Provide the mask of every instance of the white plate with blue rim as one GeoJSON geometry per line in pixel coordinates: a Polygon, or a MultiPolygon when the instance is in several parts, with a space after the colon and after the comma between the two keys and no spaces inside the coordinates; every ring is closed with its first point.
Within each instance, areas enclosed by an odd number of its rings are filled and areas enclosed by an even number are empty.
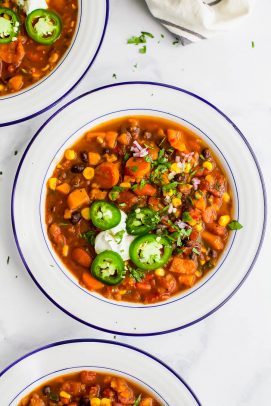
{"type": "Polygon", "coordinates": [[[105,33],[107,25],[109,13],[109,0],[78,0],[78,14],[77,25],[73,39],[70,46],[52,72],[36,83],[16,93],[0,97],[1,113],[0,126],[11,125],[34,117],[42,113],[52,107],[67,95],[80,81],[85,75],[93,63],[100,49],[105,33]]]}
{"type": "Polygon", "coordinates": [[[22,399],[34,390],[52,379],[60,376],[85,370],[94,371],[105,374],[114,375],[128,380],[140,387],[156,400],[162,406],[195,406],[201,404],[185,381],[175,372],[161,361],[141,350],[127,345],[111,341],[84,339],[78,339],[51,344],[27,354],[0,372],[0,380],[1,404],[7,406],[17,406],[22,399]]]}
{"type": "Polygon", "coordinates": [[[184,328],[207,317],[223,305],[240,287],[250,272],[259,253],[264,235],[266,220],[266,201],[264,184],[259,166],[252,150],[244,136],[227,116],[207,101],[187,91],[162,84],[142,82],[116,84],[91,91],[70,102],[50,118],[37,132],[26,149],[19,166],[14,183],[12,199],[12,218],[15,240],[23,262],[32,279],[49,300],[71,317],[87,325],[107,332],[133,336],[162,334],[184,328]],[[47,236],[45,221],[45,205],[46,183],[56,164],[60,159],[64,151],[89,129],[111,119],[133,115],[156,116],[172,120],[191,129],[208,143],[219,158],[231,185],[234,202],[234,217],[244,225],[242,231],[232,232],[228,243],[216,267],[211,271],[193,287],[163,302],[147,305],[113,301],[83,288],[64,266],[53,250],[47,236]],[[31,188],[26,186],[26,179],[31,179],[31,188]]]}

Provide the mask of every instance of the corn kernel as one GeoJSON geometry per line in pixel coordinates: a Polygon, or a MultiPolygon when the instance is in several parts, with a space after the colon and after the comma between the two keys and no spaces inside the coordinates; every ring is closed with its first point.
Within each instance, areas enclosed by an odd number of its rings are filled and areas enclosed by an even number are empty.
{"type": "Polygon", "coordinates": [[[90,402],[91,406],[101,406],[101,400],[98,398],[93,398],[89,400],[91,401],[90,402]]]}
{"type": "Polygon", "coordinates": [[[202,193],[198,192],[195,193],[195,197],[198,201],[199,200],[202,198],[202,193]]]}
{"type": "Polygon", "coordinates": [[[101,398],[101,402],[100,406],[110,406],[112,405],[112,401],[111,400],[107,398],[103,398],[102,400],[101,398]]]}
{"type": "Polygon", "coordinates": [[[204,253],[208,252],[207,251],[205,247],[203,245],[201,248],[201,252],[204,253]]]}
{"type": "Polygon", "coordinates": [[[213,164],[211,162],[207,161],[206,160],[203,164],[203,167],[207,169],[208,171],[212,171],[213,169],[213,164]]]}
{"type": "Polygon", "coordinates": [[[68,195],[70,192],[71,187],[70,186],[68,183],[64,183],[56,187],[56,190],[63,194],[68,195]]]}
{"type": "Polygon", "coordinates": [[[195,226],[195,230],[198,232],[201,232],[203,230],[203,226],[202,223],[200,223],[195,226]]]}
{"type": "Polygon", "coordinates": [[[184,172],[187,173],[189,173],[192,168],[192,165],[190,163],[186,163],[184,168],[184,172]]]}
{"type": "Polygon", "coordinates": [[[207,262],[204,260],[200,260],[200,264],[203,265],[207,262]]]}
{"type": "Polygon", "coordinates": [[[198,222],[194,219],[192,219],[192,220],[188,222],[190,226],[195,226],[197,223],[198,222]]]}
{"type": "Polygon", "coordinates": [[[230,195],[226,192],[223,194],[223,200],[225,203],[229,203],[231,199],[230,195]]]}
{"type": "Polygon", "coordinates": [[[180,198],[173,198],[172,201],[173,206],[176,207],[176,208],[181,206],[182,204],[182,202],[180,198]]]}
{"type": "Polygon", "coordinates": [[[64,155],[67,160],[74,160],[76,157],[77,156],[75,151],[70,149],[69,149],[67,150],[66,150],[64,155]]]}
{"type": "Polygon", "coordinates": [[[60,397],[66,399],[70,399],[71,397],[71,395],[65,391],[61,391],[60,393],[60,397]]]}
{"type": "Polygon", "coordinates": [[[54,190],[56,190],[57,183],[58,179],[56,178],[50,178],[48,181],[48,185],[49,189],[54,190]]]}
{"type": "Polygon", "coordinates": [[[213,177],[210,175],[208,175],[205,177],[205,181],[206,180],[210,183],[214,182],[213,181],[213,177]]]}
{"type": "Polygon", "coordinates": [[[163,268],[159,268],[155,270],[155,275],[158,276],[165,276],[165,270],[163,268]]]}
{"type": "Polygon", "coordinates": [[[166,196],[170,196],[170,197],[174,195],[174,190],[170,190],[168,191],[163,191],[163,194],[166,198],[166,196]]]}
{"type": "Polygon", "coordinates": [[[81,211],[81,213],[82,217],[86,220],[90,220],[90,210],[87,206],[87,208],[83,208],[81,211]]]}
{"type": "Polygon", "coordinates": [[[120,187],[128,189],[131,188],[131,183],[129,182],[122,182],[120,185],[120,187]]]}
{"type": "Polygon", "coordinates": [[[195,274],[195,276],[200,277],[202,276],[202,272],[200,271],[196,271],[195,274]]]}
{"type": "Polygon", "coordinates": [[[85,179],[90,180],[94,177],[94,169],[91,167],[86,167],[83,172],[83,175],[85,179]]]}
{"type": "Polygon", "coordinates": [[[104,143],[104,139],[102,137],[98,136],[96,139],[98,143],[103,144],[104,143]]]}
{"type": "Polygon", "coordinates": [[[220,226],[224,226],[224,227],[228,225],[230,223],[231,219],[229,215],[224,215],[220,217],[218,221],[218,222],[220,226]]]}
{"type": "Polygon", "coordinates": [[[127,292],[127,290],[121,290],[118,292],[122,295],[126,294],[127,292]]]}
{"type": "Polygon", "coordinates": [[[71,210],[67,209],[66,209],[64,213],[64,219],[71,219],[72,214],[71,210]]]}
{"type": "Polygon", "coordinates": [[[178,174],[181,173],[181,169],[178,165],[178,163],[173,163],[171,166],[171,171],[172,171],[178,174]]]}
{"type": "Polygon", "coordinates": [[[68,245],[64,245],[62,251],[62,255],[65,257],[67,257],[69,252],[69,246],[68,245]]]}

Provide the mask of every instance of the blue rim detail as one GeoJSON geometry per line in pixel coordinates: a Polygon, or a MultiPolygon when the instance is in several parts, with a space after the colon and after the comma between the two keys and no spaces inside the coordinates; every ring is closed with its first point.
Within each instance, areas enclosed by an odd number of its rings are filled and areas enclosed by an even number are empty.
{"type": "Polygon", "coordinates": [[[101,343],[123,347],[134,351],[144,355],[145,356],[160,364],[179,380],[186,388],[190,393],[198,405],[198,406],[202,406],[200,402],[195,394],[190,387],[181,376],[165,363],[159,359],[145,351],[131,345],[118,342],[114,342],[110,340],[96,339],[89,339],[74,339],[61,341],[52,343],[39,348],[30,352],[19,358],[15,361],[9,365],[0,372],[0,378],[8,371],[13,367],[25,359],[37,353],[51,348],[68,344],[87,342],[101,343]]]}
{"type": "Polygon", "coordinates": [[[11,214],[12,226],[15,242],[23,263],[31,278],[46,297],[62,311],[69,316],[85,325],[107,333],[133,337],[138,336],[152,336],[165,334],[178,331],[188,327],[203,320],[211,315],[223,306],[239,289],[243,284],[252,270],[260,252],[263,242],[266,230],[267,214],[267,200],[265,184],[261,169],[257,159],[248,141],[236,125],[232,121],[232,120],[213,104],[201,97],[191,92],[175,86],[156,82],[133,81],[135,82],[121,82],[103,86],[82,94],[67,103],[46,120],[30,141],[20,161],[15,177],[12,191],[11,206],[11,214]],[[28,152],[32,144],[42,130],[54,117],[71,104],[90,94],[113,87],[128,85],[148,85],[152,86],[163,87],[184,93],[193,97],[202,102],[210,107],[223,117],[234,129],[243,140],[252,156],[258,171],[262,186],[264,207],[264,217],[262,233],[256,253],[252,262],[247,272],[232,293],[225,298],[222,302],[213,309],[202,316],[188,323],[175,328],[164,331],[149,333],[127,333],[119,331],[114,331],[93,325],[82,320],[69,312],[63,308],[50,297],[39,284],[37,280],[34,277],[25,260],[18,241],[14,217],[14,201],[16,186],[21,167],[28,152]]]}
{"type": "MultiPolygon", "coordinates": [[[[64,93],[64,95],[59,98],[48,106],[39,111],[32,114],[23,118],[8,122],[0,123],[0,128],[5,126],[14,125],[31,119],[43,113],[52,108],[65,98],[68,94],[72,92],[75,88],[81,81],[87,73],[93,64],[99,52],[103,42],[108,22],[110,5],[109,0],[104,0],[106,3],[106,11],[104,25],[100,41],[98,45],[97,49],[88,66],[81,76],[76,82],[69,90],[64,93]]],[[[77,29],[72,45],[69,50],[65,57],[59,65],[53,71],[51,75],[45,77],[42,81],[37,83],[36,86],[31,87],[30,89],[26,89],[24,93],[28,91],[32,90],[32,88],[38,86],[42,82],[48,79],[59,67],[64,61],[71,50],[74,44],[74,42],[78,33],[77,29]]],[[[22,93],[11,96],[12,97],[16,97],[22,93]]],[[[81,19],[81,14],[80,17],[81,19]]]]}
{"type": "Polygon", "coordinates": [[[229,245],[227,253],[220,264],[215,270],[209,272],[210,276],[206,277],[204,283],[198,283],[194,289],[189,289],[189,292],[173,300],[163,302],[153,305],[148,305],[134,306],[121,304],[115,300],[115,302],[104,299],[101,295],[97,296],[86,290],[68,276],[59,265],[52,253],[53,250],[48,246],[42,224],[43,222],[41,214],[41,203],[42,191],[45,185],[45,181],[51,164],[60,150],[67,142],[71,138],[84,127],[99,119],[115,113],[134,111],[138,110],[143,111],[149,111],[166,114],[175,118],[177,118],[187,123],[203,134],[217,149],[225,161],[230,172],[234,183],[237,200],[237,221],[239,218],[239,198],[238,191],[234,175],[223,153],[213,140],[203,131],[198,127],[189,121],[183,118],[167,112],[153,109],[132,108],[132,109],[121,110],[108,113],[98,117],[84,124],[66,139],[64,143],[62,144],[53,157],[46,172],[41,186],[39,206],[40,223],[42,234],[50,255],[57,267],[64,275],[67,279],[83,292],[94,298],[110,305],[135,309],[142,309],[146,310],[152,308],[164,306],[168,306],[189,296],[201,288],[215,276],[228,257],[236,236],[236,230],[232,239],[229,245]]]}
{"type": "Polygon", "coordinates": [[[145,385],[148,389],[152,391],[157,395],[164,401],[166,406],[170,406],[168,403],[160,393],[151,386],[145,383],[145,382],[138,378],[133,375],[124,372],[117,369],[98,366],[99,365],[78,365],[80,366],[68,367],[54,371],[43,376],[42,376],[29,384],[18,393],[11,401],[8,406],[11,406],[14,401],[27,389],[32,385],[37,383],[41,380],[48,377],[48,378],[52,375],[58,373],[66,371],[70,371],[75,369],[79,369],[83,370],[88,368],[94,370],[96,373],[96,368],[100,369],[97,372],[101,372],[100,370],[105,370],[111,372],[116,372],[133,379],[137,384],[139,383],[145,385]]]}

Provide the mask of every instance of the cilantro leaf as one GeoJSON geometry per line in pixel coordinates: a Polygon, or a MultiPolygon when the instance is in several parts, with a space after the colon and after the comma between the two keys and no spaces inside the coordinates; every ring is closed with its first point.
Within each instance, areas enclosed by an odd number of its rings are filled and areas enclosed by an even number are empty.
{"type": "Polygon", "coordinates": [[[142,395],[140,394],[133,404],[132,406],[139,406],[139,405],[141,401],[142,395]]]}
{"type": "Polygon", "coordinates": [[[138,268],[136,269],[129,267],[128,269],[130,273],[130,274],[136,282],[140,282],[144,277],[145,275],[145,271],[142,270],[138,268]]]}
{"type": "Polygon", "coordinates": [[[183,213],[182,217],[182,221],[187,222],[188,222],[192,220],[192,218],[189,212],[188,213],[187,211],[183,213]]]}
{"type": "Polygon", "coordinates": [[[114,235],[114,238],[118,245],[119,244],[122,242],[123,237],[125,233],[125,230],[122,230],[118,232],[114,235]]]}
{"type": "Polygon", "coordinates": [[[228,228],[231,230],[239,230],[243,228],[243,226],[236,220],[234,220],[228,224],[228,228]]]}
{"type": "Polygon", "coordinates": [[[90,230],[86,232],[81,234],[80,237],[86,240],[90,245],[94,246],[95,242],[96,234],[96,232],[92,230],[90,230]]]}
{"type": "Polygon", "coordinates": [[[192,252],[196,254],[196,255],[200,255],[200,252],[194,247],[192,250],[192,252]]]}
{"type": "Polygon", "coordinates": [[[143,47],[139,49],[139,53],[144,54],[146,53],[146,45],[143,46],[143,47]]]}

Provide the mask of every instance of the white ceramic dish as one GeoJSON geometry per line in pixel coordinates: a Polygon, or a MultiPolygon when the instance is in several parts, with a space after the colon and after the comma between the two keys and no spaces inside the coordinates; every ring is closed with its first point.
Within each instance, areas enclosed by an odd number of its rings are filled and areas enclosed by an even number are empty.
{"type": "Polygon", "coordinates": [[[12,205],[12,217],[15,239],[23,261],[32,278],[45,295],[67,314],[88,325],[105,331],[129,335],[152,335],[176,330],[187,326],[208,316],[225,303],[240,286],[250,271],[259,252],[265,229],[265,193],[261,173],[252,151],[243,135],[225,115],[213,106],[197,96],[183,90],[159,84],[147,83],[124,83],[98,89],[86,94],[71,102],[48,120],[33,138],[22,159],[14,182],[12,205]],[[219,157],[231,182],[235,201],[235,217],[245,226],[241,231],[232,233],[227,247],[216,268],[208,274],[200,283],[189,290],[164,302],[148,306],[108,300],[101,296],[83,289],[62,263],[53,251],[47,236],[44,220],[45,185],[64,150],[74,143],[85,131],[95,125],[115,117],[128,116],[133,114],[159,116],[170,119],[188,126],[206,140],[219,157]],[[31,188],[26,180],[31,178],[31,188]]]}
{"type": "Polygon", "coordinates": [[[81,339],[55,343],[39,349],[23,357],[4,370],[0,375],[1,405],[10,406],[17,406],[21,399],[33,390],[47,381],[61,375],[84,370],[91,370],[121,376],[130,380],[144,388],[165,406],[191,406],[200,405],[200,403],[187,384],[171,369],[159,360],[147,353],[127,345],[109,341],[81,339]]]}
{"type": "Polygon", "coordinates": [[[14,124],[28,119],[40,114],[54,105],[67,95],[79,82],[84,76],[94,61],[98,53],[103,40],[108,20],[109,6],[109,0],[78,0],[79,6],[77,28],[70,47],[60,62],[52,72],[34,85],[17,93],[0,97],[0,109],[1,113],[0,126],[14,124]]]}

